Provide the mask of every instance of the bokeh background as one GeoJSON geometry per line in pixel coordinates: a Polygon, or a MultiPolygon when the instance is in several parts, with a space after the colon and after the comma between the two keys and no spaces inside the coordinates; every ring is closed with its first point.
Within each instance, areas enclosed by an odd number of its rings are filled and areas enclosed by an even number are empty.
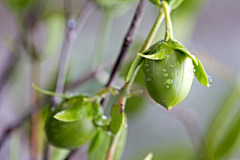
{"type": "MultiPolygon", "coordinates": [[[[229,96],[237,81],[240,65],[239,61],[240,57],[240,0],[185,0],[181,6],[172,12],[173,25],[175,38],[181,41],[191,52],[199,57],[213,81],[211,88],[204,87],[195,79],[191,90],[187,98],[180,104],[170,111],[154,103],[145,92],[143,96],[129,100],[126,107],[126,112],[128,116],[128,137],[126,147],[123,156],[124,160],[144,159],[142,158],[150,152],[154,152],[154,159],[191,159],[195,150],[200,150],[199,147],[216,117],[226,102],[231,106],[238,108],[239,102],[235,98],[233,103],[229,104],[229,96]]],[[[65,33],[64,29],[65,25],[63,11],[63,0],[58,1],[49,1],[42,16],[34,29],[34,40],[38,47],[45,54],[40,67],[41,71],[40,86],[46,89],[50,88],[58,66],[61,45],[65,33]]],[[[30,74],[30,60],[27,54],[23,51],[17,50],[15,53],[15,67],[7,83],[0,87],[0,136],[4,129],[12,123],[20,118],[29,107],[31,103],[30,98],[31,83],[30,74]]],[[[90,17],[71,49],[70,63],[68,71],[67,82],[77,79],[90,71],[100,26],[103,18],[103,9],[98,7],[90,17]]],[[[18,22],[13,10],[7,5],[5,1],[1,1],[0,6],[0,76],[2,76],[3,70],[12,54],[8,50],[13,50],[15,43],[13,40],[17,36],[18,22]]],[[[125,12],[113,17],[103,61],[109,63],[113,63],[116,59],[137,5],[137,1],[133,1],[128,7],[124,7],[125,12]]],[[[125,63],[121,69],[120,79],[114,84],[122,86],[124,77],[131,62],[143,43],[149,32],[157,16],[157,10],[155,6],[149,2],[133,44],[129,52],[125,63]]],[[[29,155],[28,144],[28,123],[11,134],[0,152],[0,159],[10,159],[11,152],[15,152],[15,158],[22,159],[28,159],[29,155]],[[14,144],[15,148],[9,151],[9,147],[14,144]]],[[[102,88],[108,79],[111,65],[107,69],[101,72],[93,79],[72,90],[74,92],[85,92],[93,94],[102,88]]],[[[73,13],[77,13],[83,4],[84,0],[73,0],[73,13]]],[[[136,80],[136,84],[133,88],[144,88],[141,72],[136,80]]],[[[164,37],[164,26],[155,38],[155,42],[164,37]]],[[[240,154],[234,154],[225,159],[231,158],[240,159],[240,154]]],[[[111,106],[114,102],[113,97],[108,105],[111,106]]],[[[84,154],[84,150],[77,155],[84,154]]]]}

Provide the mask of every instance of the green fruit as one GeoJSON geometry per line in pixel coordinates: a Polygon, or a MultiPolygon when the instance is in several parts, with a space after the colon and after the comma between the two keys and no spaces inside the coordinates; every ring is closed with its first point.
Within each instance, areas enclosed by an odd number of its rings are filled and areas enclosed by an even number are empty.
{"type": "Polygon", "coordinates": [[[176,50],[166,56],[166,58],[159,60],[144,59],[143,64],[143,73],[144,79],[149,95],[158,103],[165,107],[169,110],[184,100],[188,94],[191,88],[194,76],[194,69],[192,59],[185,54],[176,50]]]}
{"type": "MultiPolygon", "coordinates": [[[[69,109],[69,105],[71,108],[71,102],[68,101],[64,102],[56,108],[56,110],[50,114],[46,121],[45,126],[45,132],[49,142],[50,143],[57,147],[72,149],[78,148],[80,146],[91,140],[95,135],[97,131],[97,127],[93,124],[92,119],[87,118],[83,118],[73,122],[65,122],[55,119],[53,116],[57,113],[65,109],[69,109]]],[[[81,103],[77,105],[81,105],[83,106],[81,107],[86,107],[82,105],[91,105],[91,104],[92,103],[89,102],[85,103],[81,103]]]]}

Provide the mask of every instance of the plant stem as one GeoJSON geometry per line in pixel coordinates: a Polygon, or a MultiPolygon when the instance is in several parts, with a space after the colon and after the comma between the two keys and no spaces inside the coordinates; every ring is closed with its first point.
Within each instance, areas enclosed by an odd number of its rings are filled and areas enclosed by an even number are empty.
{"type": "Polygon", "coordinates": [[[104,9],[104,13],[102,23],[101,21],[101,26],[98,37],[97,42],[94,53],[92,63],[92,68],[96,67],[98,65],[102,62],[103,57],[106,50],[107,43],[109,38],[109,36],[111,29],[113,18],[111,15],[111,10],[107,9],[104,9]]]}
{"type": "Polygon", "coordinates": [[[162,5],[164,11],[166,23],[166,31],[165,40],[168,41],[169,39],[173,39],[173,30],[172,23],[170,15],[170,11],[171,12],[167,2],[165,0],[164,2],[163,0],[162,5]]]}
{"type": "MultiPolygon", "coordinates": [[[[164,14],[163,13],[159,13],[157,20],[155,22],[154,26],[153,26],[151,31],[142,49],[143,51],[150,47],[151,44],[164,18],[164,14]]],[[[129,93],[131,87],[139,70],[141,65],[139,65],[135,71],[130,81],[126,82],[122,89],[122,92],[129,93]]],[[[118,141],[118,136],[115,136],[112,141],[111,147],[110,147],[107,160],[113,160],[114,155],[116,147],[116,145],[118,141]]],[[[124,95],[120,97],[119,96],[118,103],[123,105],[125,108],[125,106],[127,99],[124,95]]]]}

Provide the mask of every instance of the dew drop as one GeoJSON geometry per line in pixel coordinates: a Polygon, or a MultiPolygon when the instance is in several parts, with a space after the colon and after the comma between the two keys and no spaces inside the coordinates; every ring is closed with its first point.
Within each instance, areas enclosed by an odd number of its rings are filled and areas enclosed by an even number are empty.
{"type": "Polygon", "coordinates": [[[172,78],[168,78],[166,82],[168,84],[172,84],[173,83],[173,79],[172,78]]]}
{"type": "Polygon", "coordinates": [[[213,80],[212,80],[211,76],[207,75],[208,81],[207,87],[210,87],[212,83],[213,80]]]}
{"type": "Polygon", "coordinates": [[[166,72],[168,70],[164,69],[163,68],[163,72],[166,72]]]}
{"type": "Polygon", "coordinates": [[[164,73],[164,77],[168,77],[168,73],[164,73]]]}
{"type": "Polygon", "coordinates": [[[169,88],[169,85],[164,86],[167,88],[169,88]]]}
{"type": "Polygon", "coordinates": [[[193,72],[196,72],[196,69],[193,69],[193,72]]]}

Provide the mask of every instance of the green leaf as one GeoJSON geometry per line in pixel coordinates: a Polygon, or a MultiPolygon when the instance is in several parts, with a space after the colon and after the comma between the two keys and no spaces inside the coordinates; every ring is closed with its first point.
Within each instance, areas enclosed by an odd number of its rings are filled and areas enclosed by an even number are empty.
{"type": "Polygon", "coordinates": [[[210,86],[212,82],[211,77],[207,75],[207,74],[203,66],[198,58],[196,56],[197,62],[198,60],[198,65],[194,64],[195,70],[195,75],[198,80],[201,84],[205,86],[210,87],[210,86]]]}
{"type": "Polygon", "coordinates": [[[186,55],[192,59],[196,66],[197,64],[198,66],[198,61],[195,56],[190,53],[181,43],[176,40],[169,39],[169,40],[164,42],[164,44],[165,44],[173,49],[174,49],[186,54],[186,55]]]}
{"type": "Polygon", "coordinates": [[[231,125],[228,126],[227,132],[222,139],[222,140],[219,145],[216,152],[215,157],[217,159],[224,157],[224,156],[229,154],[233,148],[239,148],[240,146],[240,112],[238,112],[238,113],[233,120],[231,125]]]}
{"type": "Polygon", "coordinates": [[[110,129],[113,134],[117,134],[119,132],[122,125],[123,124],[124,116],[123,106],[120,104],[115,104],[117,105],[113,105],[111,111],[112,120],[110,124],[110,129]]]}
{"type": "Polygon", "coordinates": [[[103,115],[104,111],[103,113],[103,109],[99,103],[95,102],[92,103],[93,113],[93,117],[94,119],[99,117],[99,116],[103,115]]]}
{"type": "Polygon", "coordinates": [[[152,160],[153,156],[153,153],[150,152],[144,159],[145,160],[152,160]]]}
{"type": "Polygon", "coordinates": [[[97,135],[95,136],[91,142],[91,144],[88,153],[88,160],[106,160],[107,156],[111,141],[111,135],[106,131],[100,128],[99,129],[97,135]]]}
{"type": "Polygon", "coordinates": [[[54,54],[52,53],[56,53],[56,52],[59,47],[59,45],[62,41],[64,37],[65,33],[65,16],[62,14],[52,14],[46,19],[46,23],[48,27],[47,32],[48,32],[46,41],[45,46],[43,53],[43,54],[45,57],[49,57],[50,56],[54,54]]]}
{"type": "Polygon", "coordinates": [[[183,1],[184,0],[169,0],[169,2],[168,2],[171,9],[172,10],[173,10],[179,7],[183,1]]]}
{"type": "Polygon", "coordinates": [[[127,138],[127,117],[125,113],[124,115],[124,123],[123,123],[121,128],[119,137],[116,147],[114,155],[113,160],[120,160],[122,156],[125,146],[127,138]]]}
{"type": "Polygon", "coordinates": [[[138,55],[144,58],[150,59],[153,60],[160,60],[164,59],[167,55],[174,52],[174,50],[173,49],[169,47],[164,44],[160,43],[162,44],[155,46],[157,47],[154,47],[150,50],[148,55],[143,55],[145,54],[138,53],[138,55]]]}
{"type": "Polygon", "coordinates": [[[4,0],[7,5],[12,9],[17,12],[23,12],[27,10],[31,7],[32,7],[35,1],[36,0],[4,0]]]}
{"type": "Polygon", "coordinates": [[[72,100],[71,101],[71,108],[69,109],[63,110],[55,114],[54,117],[56,119],[65,122],[72,122],[76,121],[80,119],[91,119],[92,117],[92,107],[91,103],[84,103],[83,101],[76,98],[72,100]]]}

